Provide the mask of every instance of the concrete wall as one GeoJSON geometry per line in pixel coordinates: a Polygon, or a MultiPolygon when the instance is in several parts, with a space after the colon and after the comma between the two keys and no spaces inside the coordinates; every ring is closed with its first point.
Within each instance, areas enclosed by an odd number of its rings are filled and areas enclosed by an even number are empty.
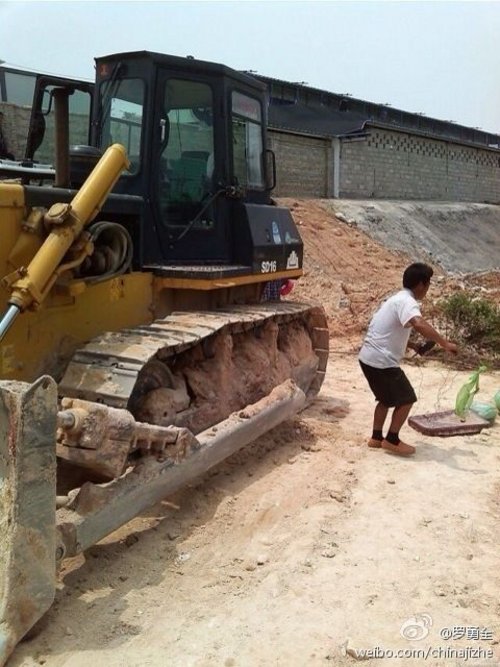
{"type": "Polygon", "coordinates": [[[340,196],[347,198],[427,199],[432,200],[488,202],[495,203],[500,202],[500,152],[431,139],[406,133],[370,128],[368,138],[342,141],[340,159],[340,196]]]}

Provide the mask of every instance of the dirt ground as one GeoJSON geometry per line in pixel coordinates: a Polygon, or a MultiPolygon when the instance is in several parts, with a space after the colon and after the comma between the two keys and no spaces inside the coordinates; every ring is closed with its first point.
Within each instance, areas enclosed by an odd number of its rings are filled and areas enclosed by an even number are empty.
{"type": "MultiPolygon", "coordinates": [[[[374,404],[357,364],[356,354],[366,323],[381,297],[399,288],[401,272],[411,257],[382,247],[353,225],[337,220],[320,202],[288,201],[306,243],[306,275],[291,296],[298,300],[320,300],[328,311],[331,333],[331,355],[325,384],[313,405],[208,473],[202,480],[156,506],[90,550],[85,557],[68,562],[61,573],[56,601],[34,638],[19,644],[8,667],[43,665],[47,667],[251,666],[355,665],[365,650],[378,656],[363,662],[367,665],[500,665],[500,570],[498,566],[500,461],[500,421],[476,436],[426,437],[405,426],[401,436],[418,447],[414,459],[406,460],[366,447],[374,404]]],[[[442,354],[416,361],[409,355],[405,367],[419,398],[415,414],[452,409],[457,391],[474,368],[455,369],[442,354]]],[[[493,272],[461,280],[498,298],[500,275],[493,272]]],[[[462,287],[438,268],[427,307],[444,292],[462,287]]],[[[487,371],[481,378],[479,399],[489,400],[500,387],[500,371],[487,371]]]]}

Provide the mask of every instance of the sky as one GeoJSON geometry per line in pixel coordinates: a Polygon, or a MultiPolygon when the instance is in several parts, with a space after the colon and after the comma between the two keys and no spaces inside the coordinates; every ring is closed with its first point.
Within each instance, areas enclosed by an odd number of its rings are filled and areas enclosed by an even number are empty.
{"type": "Polygon", "coordinates": [[[371,101],[500,134],[500,2],[410,1],[329,1],[325,0],[215,1],[71,1],[60,0],[51,2],[0,1],[0,60],[30,69],[79,78],[94,79],[94,57],[127,51],[147,50],[221,63],[238,70],[253,70],[261,74],[371,101]]]}

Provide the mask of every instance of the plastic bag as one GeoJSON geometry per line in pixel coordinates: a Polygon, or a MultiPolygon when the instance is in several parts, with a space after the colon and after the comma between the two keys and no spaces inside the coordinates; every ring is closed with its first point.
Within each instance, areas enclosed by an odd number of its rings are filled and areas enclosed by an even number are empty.
{"type": "Polygon", "coordinates": [[[493,398],[493,400],[495,404],[498,411],[499,413],[500,411],[500,390],[498,390],[495,394],[493,398]]]}
{"type": "Polygon", "coordinates": [[[493,423],[496,417],[497,413],[497,409],[493,403],[484,402],[476,401],[472,401],[470,408],[470,410],[491,423],[493,423]]]}
{"type": "Polygon", "coordinates": [[[463,421],[469,409],[475,395],[479,389],[479,375],[486,370],[486,366],[479,366],[475,372],[471,374],[468,381],[461,387],[457,394],[455,404],[455,412],[463,421]]]}
{"type": "Polygon", "coordinates": [[[286,296],[293,290],[294,286],[293,280],[287,279],[283,281],[283,282],[280,289],[280,295],[282,296],[286,296]]]}

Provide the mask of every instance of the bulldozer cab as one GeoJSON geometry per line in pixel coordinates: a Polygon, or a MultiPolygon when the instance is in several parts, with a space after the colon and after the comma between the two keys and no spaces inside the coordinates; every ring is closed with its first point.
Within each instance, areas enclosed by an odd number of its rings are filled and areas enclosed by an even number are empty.
{"type": "Polygon", "coordinates": [[[147,203],[143,231],[143,264],[159,265],[172,262],[232,264],[243,263],[234,245],[241,242],[237,227],[230,222],[245,217],[242,202],[268,205],[272,179],[267,168],[273,161],[265,159],[266,123],[265,87],[254,79],[220,65],[184,58],[142,52],[97,58],[96,112],[93,123],[93,144],[103,149],[115,142],[124,144],[131,161],[131,171],[121,178],[114,191],[141,196],[147,203]]]}
{"type": "MultiPolygon", "coordinates": [[[[28,157],[37,161],[47,160],[47,148],[55,143],[54,185],[68,190],[80,188],[106,149],[116,143],[123,145],[130,161],[130,169],[120,177],[106,206],[106,217],[125,225],[133,241],[133,268],[165,277],[200,280],[251,276],[277,273],[277,279],[301,276],[303,250],[299,233],[288,210],[273,204],[270,194],[275,184],[275,161],[273,152],[267,148],[267,98],[265,85],[250,76],[222,65],[185,58],[141,51],[96,58],[96,86],[69,79],[39,79],[34,100],[28,157]],[[87,121],[91,106],[90,129],[87,121]]],[[[30,189],[29,193],[31,205],[44,205],[49,193],[30,189]]],[[[57,194],[62,202],[69,198],[68,191],[57,194]]]]}

